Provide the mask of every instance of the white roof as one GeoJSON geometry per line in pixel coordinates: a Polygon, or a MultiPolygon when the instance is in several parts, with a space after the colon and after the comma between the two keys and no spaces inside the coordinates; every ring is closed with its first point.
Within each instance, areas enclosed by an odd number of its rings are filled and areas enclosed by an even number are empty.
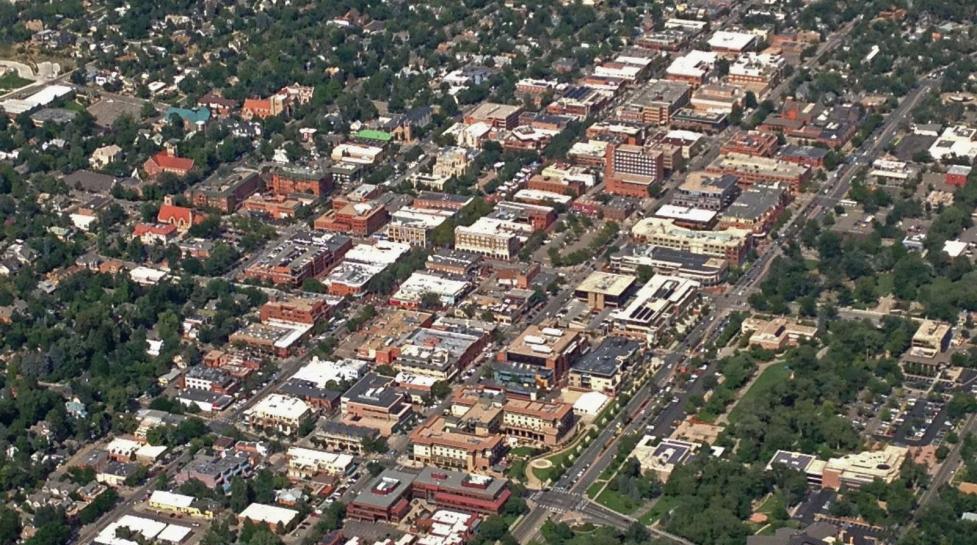
{"type": "Polygon", "coordinates": [[[659,217],[688,221],[699,223],[707,223],[713,220],[717,216],[717,211],[666,204],[659,208],[655,215],[659,217]]]}
{"type": "Polygon", "coordinates": [[[277,506],[257,503],[251,503],[245,510],[241,512],[239,516],[255,522],[262,522],[267,524],[276,525],[280,522],[284,525],[288,525],[292,520],[298,516],[298,511],[277,506]]]}
{"type": "Polygon", "coordinates": [[[111,452],[123,453],[128,452],[134,452],[139,449],[141,445],[139,442],[126,438],[115,438],[107,445],[106,449],[111,452]]]}
{"type": "Polygon", "coordinates": [[[272,393],[258,402],[256,405],[246,411],[247,414],[265,414],[283,418],[295,420],[300,418],[310,410],[309,406],[304,400],[297,398],[276,393],[272,393]]]}
{"type": "Polygon", "coordinates": [[[195,498],[191,496],[160,490],[154,490],[150,498],[151,502],[169,506],[180,507],[189,507],[193,502],[195,498]]]}
{"type": "Polygon", "coordinates": [[[60,97],[68,94],[74,90],[70,87],[61,85],[50,85],[24,99],[9,99],[4,101],[0,104],[7,113],[14,114],[19,114],[30,110],[37,107],[47,105],[60,97]]]}
{"type": "Polygon", "coordinates": [[[345,359],[336,361],[321,360],[315,356],[309,363],[299,369],[292,378],[314,383],[320,388],[325,388],[330,381],[338,382],[347,381],[354,381],[363,376],[367,367],[367,362],[354,359],[345,359]]]}
{"type": "Polygon", "coordinates": [[[430,388],[439,380],[430,376],[408,373],[401,371],[395,377],[395,382],[401,385],[408,385],[423,388],[430,388]]]}
{"type": "Polygon", "coordinates": [[[345,261],[350,262],[357,262],[365,264],[370,264],[389,265],[397,261],[404,255],[410,251],[410,244],[388,241],[378,241],[375,245],[365,244],[358,244],[348,251],[345,257],[345,261]]]}
{"type": "Polygon", "coordinates": [[[287,452],[288,459],[293,459],[300,463],[323,465],[328,465],[343,469],[348,467],[352,464],[354,459],[352,455],[336,453],[312,449],[297,447],[290,447],[287,452]]]}
{"type": "Polygon", "coordinates": [[[433,293],[437,295],[447,304],[452,304],[454,299],[459,297],[468,289],[469,285],[468,281],[452,279],[437,275],[424,272],[414,272],[408,279],[403,282],[393,298],[399,301],[418,301],[426,293],[433,293]]]}
{"type": "Polygon", "coordinates": [[[671,138],[678,139],[691,142],[696,142],[702,139],[703,135],[697,132],[686,130],[677,130],[671,130],[667,132],[666,137],[671,138]]]}
{"type": "MultiPolygon", "coordinates": [[[[432,229],[438,227],[454,215],[454,211],[422,208],[408,206],[398,210],[391,215],[391,225],[402,224],[422,226],[428,229],[432,229]]],[[[449,177],[441,177],[446,181],[449,177]]]]}
{"type": "Polygon", "coordinates": [[[170,543],[182,543],[191,532],[191,528],[174,524],[170,524],[161,532],[157,536],[157,540],[170,543]]]}
{"type": "Polygon", "coordinates": [[[957,257],[963,254],[964,251],[969,247],[968,243],[958,240],[949,240],[944,243],[943,251],[952,257],[957,257]]]}
{"type": "Polygon", "coordinates": [[[150,445],[144,445],[136,450],[136,456],[140,458],[146,458],[154,460],[163,454],[169,448],[163,445],[156,446],[150,445]]]}
{"type": "Polygon", "coordinates": [[[137,542],[116,537],[116,531],[120,528],[126,528],[133,532],[137,533],[147,540],[157,540],[170,543],[181,543],[191,531],[189,527],[173,524],[169,524],[145,517],[130,515],[126,515],[105,527],[95,538],[93,542],[104,545],[138,545],[137,542]]]}
{"type": "Polygon", "coordinates": [[[532,189],[521,189],[514,194],[514,199],[518,200],[537,201],[549,201],[563,204],[567,204],[572,200],[571,196],[559,193],[548,191],[532,189]]]}
{"type": "Polygon", "coordinates": [[[591,415],[595,415],[605,406],[609,399],[607,395],[596,391],[591,391],[585,393],[579,397],[573,406],[574,411],[583,412],[591,415]]]}
{"type": "Polygon", "coordinates": [[[669,66],[666,71],[669,75],[687,76],[701,78],[712,69],[717,59],[717,54],[714,52],[709,52],[698,50],[694,50],[683,56],[676,58],[669,66]]]}
{"type": "Polygon", "coordinates": [[[725,31],[720,30],[714,33],[708,41],[709,46],[716,49],[721,49],[737,51],[741,51],[750,45],[757,38],[752,34],[748,33],[725,31]]]}

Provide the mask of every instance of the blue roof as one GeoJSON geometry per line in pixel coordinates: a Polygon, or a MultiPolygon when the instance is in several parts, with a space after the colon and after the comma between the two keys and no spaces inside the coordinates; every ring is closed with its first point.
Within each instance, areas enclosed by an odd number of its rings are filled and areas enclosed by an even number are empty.
{"type": "Polygon", "coordinates": [[[210,119],[211,113],[209,109],[205,107],[201,107],[196,109],[192,109],[173,107],[169,107],[165,113],[165,118],[168,119],[174,114],[180,117],[185,122],[196,124],[201,124],[205,123],[210,119]]]}

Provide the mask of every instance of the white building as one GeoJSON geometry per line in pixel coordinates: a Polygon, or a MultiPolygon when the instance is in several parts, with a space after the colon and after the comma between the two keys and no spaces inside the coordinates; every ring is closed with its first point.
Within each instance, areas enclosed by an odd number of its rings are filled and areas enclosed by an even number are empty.
{"type": "Polygon", "coordinates": [[[400,305],[410,307],[416,307],[421,305],[423,296],[429,293],[436,294],[442,306],[449,307],[455,305],[465,296],[471,284],[465,280],[452,279],[426,272],[419,271],[414,273],[402,283],[398,290],[391,298],[391,302],[400,305]]]}
{"type": "Polygon", "coordinates": [[[330,382],[338,384],[344,382],[355,382],[365,374],[368,368],[368,363],[362,360],[350,359],[344,359],[336,361],[321,360],[315,356],[309,363],[301,367],[291,378],[315,384],[317,388],[325,389],[330,382]]]}
{"type": "Polygon", "coordinates": [[[290,447],[287,451],[288,477],[305,479],[321,473],[333,475],[345,475],[351,470],[354,464],[353,455],[335,453],[312,449],[297,447],[290,447]]]}
{"type": "Polygon", "coordinates": [[[966,157],[972,160],[977,156],[977,129],[963,126],[947,127],[929,149],[929,153],[933,159],[941,161],[953,156],[962,157],[966,157]]]}
{"type": "Polygon", "coordinates": [[[280,525],[287,528],[291,523],[297,519],[299,512],[295,510],[271,505],[256,503],[252,503],[243,511],[237,516],[242,521],[246,520],[254,523],[265,524],[273,528],[277,528],[280,525]]]}
{"type": "Polygon", "coordinates": [[[295,434],[306,419],[312,416],[313,412],[312,408],[303,400],[295,397],[274,393],[264,398],[254,406],[245,411],[245,420],[251,427],[275,431],[289,435],[295,434]]]}
{"type": "Polygon", "coordinates": [[[754,45],[757,38],[754,34],[743,32],[735,32],[720,30],[714,33],[707,42],[712,50],[724,52],[742,52],[754,45]]]}

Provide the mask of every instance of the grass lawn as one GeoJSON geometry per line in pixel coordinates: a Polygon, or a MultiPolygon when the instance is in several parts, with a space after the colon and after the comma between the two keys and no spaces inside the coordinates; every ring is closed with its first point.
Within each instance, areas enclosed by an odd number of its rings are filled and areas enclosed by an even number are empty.
{"type": "Polygon", "coordinates": [[[643,501],[639,500],[636,501],[614,490],[606,489],[596,498],[596,502],[610,509],[623,514],[629,514],[633,512],[642,505],[643,501]]]}
{"type": "Polygon", "coordinates": [[[0,76],[0,90],[10,90],[22,87],[32,82],[31,81],[20,77],[15,71],[12,71],[0,76]]]}
{"type": "Polygon", "coordinates": [[[893,275],[889,273],[878,274],[876,281],[877,289],[877,293],[885,295],[892,293],[893,289],[893,275]]]}
{"type": "Polygon", "coordinates": [[[766,369],[757,379],[750,388],[740,399],[729,414],[729,422],[735,423],[741,415],[741,407],[745,404],[750,404],[748,400],[759,395],[772,387],[776,384],[787,380],[790,374],[784,362],[780,362],[772,365],[766,369]]]}
{"type": "Polygon", "coordinates": [[[509,451],[510,456],[517,457],[529,457],[539,453],[539,449],[532,447],[524,446],[513,448],[509,451]]]}
{"type": "Polygon", "coordinates": [[[81,113],[86,108],[76,101],[72,100],[65,103],[64,108],[74,111],[81,113]]]}
{"type": "Polygon", "coordinates": [[[640,522],[646,525],[650,525],[659,519],[673,508],[674,508],[677,503],[677,498],[670,496],[660,496],[651,509],[639,518],[640,522]]]}
{"type": "Polygon", "coordinates": [[[785,508],[784,501],[781,494],[773,493],[768,496],[756,511],[772,516],[773,514],[778,511],[785,508]]]}
{"type": "Polygon", "coordinates": [[[598,479],[593,483],[589,486],[586,493],[588,497],[592,499],[596,496],[607,481],[604,479],[598,479]]]}
{"type": "Polygon", "coordinates": [[[527,460],[523,459],[514,459],[506,469],[505,474],[511,479],[520,480],[520,481],[525,479],[527,460]]]}
{"type": "Polygon", "coordinates": [[[555,477],[558,473],[558,467],[572,454],[574,449],[569,448],[548,458],[546,458],[554,464],[548,468],[533,468],[532,470],[538,479],[544,482],[552,477],[555,477]]]}

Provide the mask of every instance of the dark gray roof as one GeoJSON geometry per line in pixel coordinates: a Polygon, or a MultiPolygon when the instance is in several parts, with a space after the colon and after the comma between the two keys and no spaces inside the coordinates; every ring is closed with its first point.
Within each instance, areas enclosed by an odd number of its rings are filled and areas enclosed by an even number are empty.
{"type": "Polygon", "coordinates": [[[405,496],[417,476],[414,474],[391,469],[387,469],[375,478],[366,489],[362,490],[353,501],[358,504],[363,504],[378,507],[385,510],[405,496]]]}
{"type": "Polygon", "coordinates": [[[625,359],[634,355],[641,346],[639,342],[624,337],[606,337],[595,349],[585,355],[572,365],[572,370],[594,375],[609,377],[617,373],[625,359]]]}
{"type": "Polygon", "coordinates": [[[83,191],[94,193],[108,193],[112,188],[116,182],[115,178],[111,176],[94,172],[89,170],[79,170],[64,176],[63,180],[68,187],[74,189],[79,189],[83,191]]]}
{"type": "Polygon", "coordinates": [[[319,430],[323,433],[329,435],[353,437],[361,439],[376,437],[380,433],[375,429],[362,426],[351,425],[336,421],[324,421],[319,426],[319,430]]]}
{"type": "Polygon", "coordinates": [[[416,483],[436,485],[443,490],[458,492],[463,494],[494,498],[505,488],[507,481],[504,479],[500,479],[487,476],[448,470],[426,466],[415,478],[416,483]]]}
{"type": "Polygon", "coordinates": [[[343,399],[348,401],[381,407],[391,407],[404,398],[392,385],[392,379],[375,373],[368,373],[355,384],[343,395],[343,399]]]}
{"type": "Polygon", "coordinates": [[[772,208],[776,207],[784,197],[786,189],[778,186],[755,185],[739,194],[741,195],[722,213],[726,217],[753,220],[760,217],[772,208]]]}

